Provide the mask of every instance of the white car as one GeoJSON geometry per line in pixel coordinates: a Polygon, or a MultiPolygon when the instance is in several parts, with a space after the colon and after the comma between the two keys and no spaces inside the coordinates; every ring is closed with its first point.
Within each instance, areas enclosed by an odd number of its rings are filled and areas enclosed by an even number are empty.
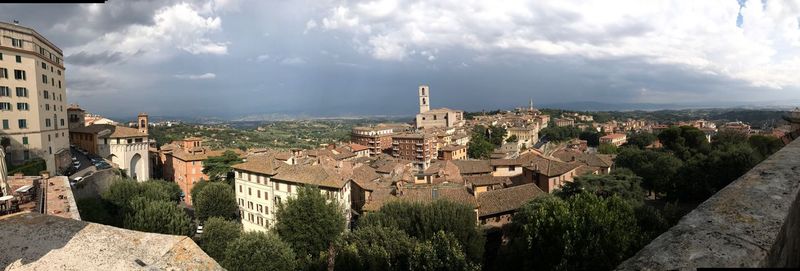
{"type": "Polygon", "coordinates": [[[203,227],[202,225],[198,225],[197,228],[196,233],[198,234],[202,234],[203,232],[203,227]]]}
{"type": "Polygon", "coordinates": [[[75,157],[71,157],[71,158],[73,162],[77,161],[77,158],[75,157]]]}
{"type": "Polygon", "coordinates": [[[76,183],[81,181],[85,178],[83,177],[77,177],[73,179],[76,183]]]}

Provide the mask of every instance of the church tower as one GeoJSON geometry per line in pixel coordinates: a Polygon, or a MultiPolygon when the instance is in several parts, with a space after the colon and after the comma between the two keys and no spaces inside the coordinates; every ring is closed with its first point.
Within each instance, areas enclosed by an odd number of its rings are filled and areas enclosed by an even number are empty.
{"type": "Polygon", "coordinates": [[[148,134],[148,130],[149,120],[148,115],[145,113],[140,113],[138,116],[138,131],[141,133],[148,134]]]}
{"type": "Polygon", "coordinates": [[[430,110],[429,86],[425,85],[420,85],[419,88],[419,97],[420,113],[424,113],[430,110]]]}

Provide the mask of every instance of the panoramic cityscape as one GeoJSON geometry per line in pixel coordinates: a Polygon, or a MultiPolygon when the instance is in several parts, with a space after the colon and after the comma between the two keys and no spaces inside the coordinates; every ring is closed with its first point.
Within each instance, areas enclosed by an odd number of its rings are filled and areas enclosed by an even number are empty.
{"type": "Polygon", "coordinates": [[[800,268],[800,141],[800,47],[800,2],[796,1],[540,1],[309,1],[199,0],[134,1],[113,0],[66,4],[0,4],[0,248],[0,267],[5,270],[694,270],[698,268],[800,268]]]}

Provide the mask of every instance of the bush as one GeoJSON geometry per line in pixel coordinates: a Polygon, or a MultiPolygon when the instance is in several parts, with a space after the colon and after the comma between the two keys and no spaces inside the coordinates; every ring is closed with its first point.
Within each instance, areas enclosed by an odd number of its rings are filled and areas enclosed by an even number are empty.
{"type": "Polygon", "coordinates": [[[295,258],[295,254],[291,247],[277,236],[271,233],[253,232],[246,232],[229,244],[225,251],[225,258],[222,263],[223,267],[229,270],[267,270],[271,271],[296,270],[297,266],[295,258]]]}

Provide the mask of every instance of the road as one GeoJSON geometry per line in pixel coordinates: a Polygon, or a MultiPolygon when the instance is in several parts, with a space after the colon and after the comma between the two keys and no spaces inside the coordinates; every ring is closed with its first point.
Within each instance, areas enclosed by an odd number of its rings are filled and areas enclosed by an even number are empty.
{"type": "Polygon", "coordinates": [[[75,148],[71,148],[71,155],[76,158],[80,162],[80,166],[77,172],[68,177],[72,180],[77,177],[84,177],[93,174],[97,170],[96,168],[88,157],[80,152],[75,148]]]}

